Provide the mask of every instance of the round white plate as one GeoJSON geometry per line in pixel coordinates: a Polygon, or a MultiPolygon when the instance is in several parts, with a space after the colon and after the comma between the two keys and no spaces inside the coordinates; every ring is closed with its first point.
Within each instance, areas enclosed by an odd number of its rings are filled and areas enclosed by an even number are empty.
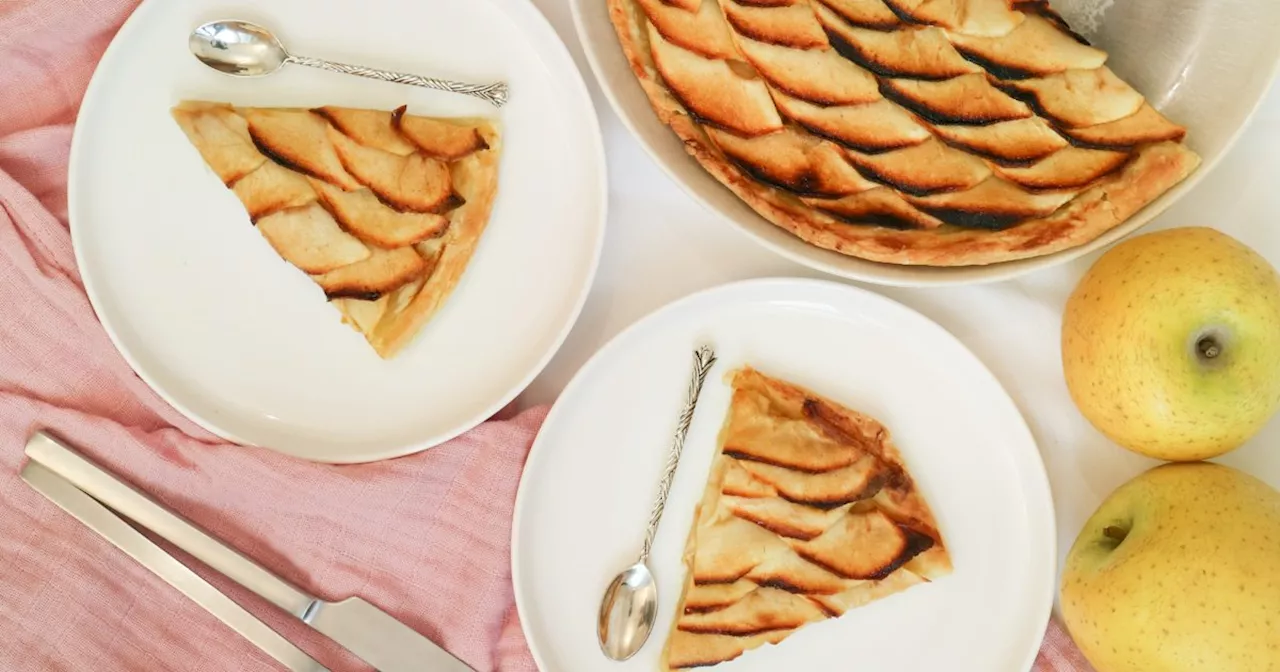
{"type": "Polygon", "coordinates": [[[363,3],[356,0],[274,0],[270,3],[148,0],[132,15],[104,56],[85,97],[75,134],[70,171],[70,219],[77,258],[91,302],[112,339],[140,376],[173,405],[201,426],[228,439],[319,461],[356,462],[404,455],[445,441],[484,420],[514,398],[550,360],[579,313],[594,275],[603,237],[607,195],[602,139],[586,86],[563,44],[528,0],[363,3]],[[280,259],[251,224],[235,196],[218,181],[169,115],[170,106],[183,99],[204,99],[259,106],[337,105],[389,109],[408,103],[411,112],[430,115],[487,115],[499,119],[504,135],[498,194],[492,218],[472,262],[446,305],[398,358],[383,362],[302,273],[280,259]],[[501,111],[473,98],[294,66],[262,79],[237,79],[202,66],[187,50],[187,34],[201,22],[240,17],[272,27],[295,54],[477,82],[506,79],[512,99],[501,111]]]}
{"type": "Polygon", "coordinates": [[[954,574],[852,611],[841,618],[808,625],[776,647],[754,650],[716,669],[725,672],[864,669],[924,672],[942,669],[981,672],[1026,672],[1036,654],[1052,604],[1056,556],[1052,502],[1044,469],[1032,437],[1013,402],[985,367],[943,328],[898,303],[860,289],[823,281],[780,279],[736,283],[701,292],[659,310],[619,335],[580,371],[554,406],[528,458],[517,501],[513,533],[513,579],[522,626],[540,668],[558,672],[655,671],[673,617],[683,577],[680,558],[695,506],[703,490],[729,400],[725,374],[746,363],[872,415],[888,426],[937,519],[954,561],[954,574]],[[645,648],[628,662],[614,665],[601,654],[595,635],[599,601],[612,576],[635,561],[692,365],[692,350],[702,341],[714,345],[719,359],[704,387],[651,557],[660,597],[657,626],[645,648]]]}
{"type": "Polygon", "coordinates": [[[569,0],[580,39],[598,83],[623,122],[662,169],[697,201],[760,244],[789,259],[826,273],[885,285],[918,286],[999,281],[1072,260],[1115,241],[1145,225],[1192,189],[1230,148],[1260,104],[1280,63],[1280,41],[1274,40],[1275,26],[1280,25],[1280,3],[1270,0],[1051,0],[1051,5],[1109,55],[1108,66],[1142,92],[1153,105],[1189,129],[1187,144],[1204,158],[1201,167],[1191,177],[1137,213],[1134,217],[1088,244],[1051,255],[983,266],[940,268],[883,264],[850,257],[809,245],[761,217],[688,155],[681,140],[656,117],[619,44],[605,0],[569,0]]]}

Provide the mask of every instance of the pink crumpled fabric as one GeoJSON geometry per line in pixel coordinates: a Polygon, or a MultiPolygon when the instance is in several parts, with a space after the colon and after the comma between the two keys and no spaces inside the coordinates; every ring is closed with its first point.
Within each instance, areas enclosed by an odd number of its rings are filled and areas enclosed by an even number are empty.
{"type": "MultiPolygon", "coordinates": [[[[74,118],[94,64],[138,0],[0,0],[0,633],[0,670],[236,670],[277,670],[279,664],[20,482],[24,440],[35,428],[49,427],[116,473],[299,586],[330,600],[359,593],[442,645],[481,672],[535,670],[513,607],[509,565],[509,535],[514,495],[528,448],[547,411],[544,406],[492,420],[456,440],[419,455],[374,464],[338,467],[314,464],[221,442],[187,421],[143,384],[114,350],[88,304],[75,264],[66,222],[66,168],[74,118]]],[[[338,646],[197,563],[196,571],[334,671],[371,669],[338,646]]],[[[1056,623],[1050,624],[1036,672],[1082,671],[1090,669],[1056,623]]]]}

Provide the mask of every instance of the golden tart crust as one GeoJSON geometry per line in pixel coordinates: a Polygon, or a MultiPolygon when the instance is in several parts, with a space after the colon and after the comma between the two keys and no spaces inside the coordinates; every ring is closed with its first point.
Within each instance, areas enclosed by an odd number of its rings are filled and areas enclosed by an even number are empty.
{"type": "Polygon", "coordinates": [[[778,643],[806,624],[838,617],[849,610],[951,573],[951,560],[931,510],[917,488],[887,430],[879,422],[797,386],[746,367],[731,373],[733,395],[717,454],[683,554],[686,576],[676,619],[662,655],[664,671],[717,665],[766,643],[778,643]]]}
{"type": "Polygon", "coordinates": [[[243,204],[250,219],[279,255],[312,278],[350,325],[361,333],[381,358],[392,358],[410,342],[445,302],[461,278],[488,223],[496,193],[501,140],[497,125],[485,119],[440,119],[407,114],[404,107],[390,111],[329,106],[313,109],[236,107],[215,101],[183,101],[170,112],[207,164],[243,204]]]}
{"type": "Polygon", "coordinates": [[[980,265],[1050,254],[1086,243],[1123,222],[1192,173],[1201,159],[1182,143],[1186,130],[1161,115],[1106,65],[1106,54],[1076,35],[1045,1],[993,0],[607,0],[620,43],[655,112],[683,141],[687,150],[701,165],[766,219],[815,246],[876,262],[937,266],[980,265]],[[867,179],[850,179],[848,167],[867,179]]]}

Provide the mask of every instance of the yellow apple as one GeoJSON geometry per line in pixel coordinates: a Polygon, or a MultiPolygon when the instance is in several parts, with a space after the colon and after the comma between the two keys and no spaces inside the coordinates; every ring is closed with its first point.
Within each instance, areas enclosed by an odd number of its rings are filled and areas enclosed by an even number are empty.
{"type": "Polygon", "coordinates": [[[1071,396],[1085,417],[1100,431],[1120,445],[1153,458],[1178,461],[1207,459],[1235,449],[1255,435],[1280,407],[1280,274],[1258,253],[1228,235],[1209,228],[1189,227],[1144,234],[1121,243],[1104,254],[1087,272],[1067,302],[1063,320],[1061,350],[1065,377],[1071,396]]]}
{"type": "Polygon", "coordinates": [[[1280,672],[1280,494],[1259,480],[1229,467],[1204,462],[1164,464],[1134,478],[1110,495],[1084,526],[1067,557],[1060,594],[1063,617],[1070,634],[1098,672],[1280,672]]]}

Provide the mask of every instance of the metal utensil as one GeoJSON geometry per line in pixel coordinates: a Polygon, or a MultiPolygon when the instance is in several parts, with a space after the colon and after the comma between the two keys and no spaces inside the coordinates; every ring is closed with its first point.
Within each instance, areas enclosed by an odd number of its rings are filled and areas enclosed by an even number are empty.
{"type": "Polygon", "coordinates": [[[329,672],[326,668],[244,609],[69,481],[35,461],[29,461],[21,470],[20,477],[38,492],[197,603],[293,672],[329,672]]]}
{"type": "Polygon", "coordinates": [[[28,441],[25,452],[31,459],[58,474],[121,515],[152,531],[207,565],[318,630],[382,672],[403,672],[427,670],[434,672],[475,672],[471,668],[431,641],[372,604],[356,596],[337,602],[327,602],[307,594],[206,533],[140,492],[119,480],[71,448],[44,432],[37,432],[28,441]]]}
{"type": "Polygon", "coordinates": [[[656,617],[657,597],[656,584],[647,564],[652,545],[666,502],[703,384],[716,359],[713,349],[704,345],[694,353],[694,365],[685,404],[680,414],[674,437],[647,527],[639,559],[615,578],[605,591],[598,619],[598,636],[601,648],[605,655],[614,660],[626,660],[633,656],[643,645],[651,633],[656,617]]]}
{"type": "Polygon", "coordinates": [[[356,75],[385,81],[468,95],[483,99],[500,108],[508,101],[508,87],[506,83],[472,84],[334,62],[290,54],[277,37],[266,28],[246,21],[234,20],[220,20],[203,24],[194,30],[189,38],[189,48],[199,61],[219,71],[230,75],[255,77],[272,74],[287,63],[302,65],[339,73],[356,75]]]}

